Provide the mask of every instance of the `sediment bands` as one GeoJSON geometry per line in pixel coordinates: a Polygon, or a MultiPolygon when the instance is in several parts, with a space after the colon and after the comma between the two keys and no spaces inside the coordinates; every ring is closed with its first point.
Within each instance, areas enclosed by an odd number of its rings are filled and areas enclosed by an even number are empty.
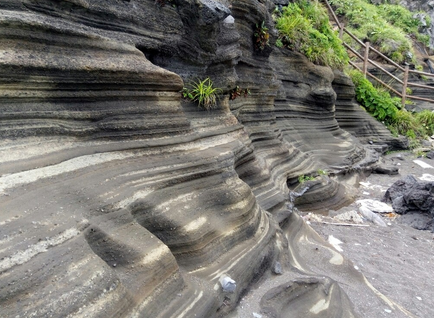
{"type": "MultiPolygon", "coordinates": [[[[289,207],[289,191],[297,186],[297,176],[312,174],[320,168],[337,173],[367,166],[375,159],[373,152],[340,126],[341,119],[353,134],[361,111],[352,105],[351,86],[343,74],[339,77],[328,68],[314,65],[298,54],[270,46],[263,52],[255,51],[252,38],[255,24],[264,21],[272,28],[272,2],[251,0],[237,1],[190,0],[170,1],[88,1],[10,0],[0,3],[0,176],[0,309],[3,317],[221,317],[230,315],[243,295],[264,282],[278,262],[290,276],[292,291],[307,283],[305,305],[328,296],[332,305],[328,311],[348,318],[354,312],[345,293],[349,292],[332,279],[313,278],[316,268],[301,274],[293,269],[310,261],[303,251],[298,251],[300,233],[310,233],[289,207]],[[187,81],[209,77],[223,90],[215,108],[208,111],[181,97],[181,90],[187,81]],[[229,101],[229,93],[236,85],[249,90],[250,95],[229,101]],[[235,292],[223,291],[220,280],[227,275],[236,282],[235,292]],[[336,116],[335,105],[339,105],[341,116],[336,116]],[[296,254],[305,259],[295,263],[296,254]]],[[[349,199],[336,180],[323,179],[299,204],[313,209],[342,205],[349,199]]],[[[278,287],[260,302],[265,309],[278,302],[282,313],[292,310],[293,302],[279,300],[289,292],[287,287],[278,287]]],[[[359,133],[367,138],[376,131],[367,129],[359,133]]],[[[369,118],[364,117],[365,127],[374,127],[369,118]]],[[[393,138],[383,131],[384,140],[392,142],[393,138]]]]}

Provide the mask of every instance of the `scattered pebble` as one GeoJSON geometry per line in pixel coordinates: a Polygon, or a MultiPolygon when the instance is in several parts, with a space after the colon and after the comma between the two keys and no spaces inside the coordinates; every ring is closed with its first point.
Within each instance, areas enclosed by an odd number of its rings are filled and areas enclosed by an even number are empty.
{"type": "Polygon", "coordinates": [[[384,311],[388,313],[392,313],[392,310],[388,309],[384,309],[384,311]]]}

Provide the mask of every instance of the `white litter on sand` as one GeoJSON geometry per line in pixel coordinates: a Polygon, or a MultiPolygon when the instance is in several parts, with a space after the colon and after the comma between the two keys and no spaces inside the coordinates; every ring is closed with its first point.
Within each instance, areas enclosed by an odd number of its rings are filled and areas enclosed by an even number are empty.
{"type": "Polygon", "coordinates": [[[424,174],[420,177],[419,178],[420,180],[425,181],[431,182],[434,181],[434,176],[430,174],[424,174]]]}
{"type": "Polygon", "coordinates": [[[423,168],[425,169],[429,168],[427,169],[434,169],[434,167],[420,160],[413,160],[413,162],[417,164],[423,168]]]}
{"type": "Polygon", "coordinates": [[[357,200],[356,203],[361,206],[365,207],[374,212],[381,213],[388,213],[393,212],[393,208],[387,204],[383,202],[376,200],[368,199],[365,199],[361,200],[357,200]]]}
{"type": "Polygon", "coordinates": [[[343,250],[339,245],[343,243],[343,242],[336,238],[332,235],[331,234],[328,238],[328,241],[337,251],[342,252],[343,252],[343,250]]]}

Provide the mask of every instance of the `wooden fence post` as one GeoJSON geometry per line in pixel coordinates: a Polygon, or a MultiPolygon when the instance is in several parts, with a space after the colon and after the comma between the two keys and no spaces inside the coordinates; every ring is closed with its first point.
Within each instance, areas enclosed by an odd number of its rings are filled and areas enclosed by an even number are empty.
{"type": "Polygon", "coordinates": [[[403,82],[402,95],[402,107],[405,107],[406,98],[407,90],[408,77],[409,71],[409,67],[407,64],[405,67],[403,82]]]}
{"type": "Polygon", "coordinates": [[[345,27],[344,23],[340,23],[339,26],[339,37],[342,41],[344,28],[345,27]]]}
{"type": "Polygon", "coordinates": [[[367,70],[368,66],[369,54],[370,42],[366,42],[365,45],[364,59],[363,64],[363,73],[366,79],[367,70]]]}

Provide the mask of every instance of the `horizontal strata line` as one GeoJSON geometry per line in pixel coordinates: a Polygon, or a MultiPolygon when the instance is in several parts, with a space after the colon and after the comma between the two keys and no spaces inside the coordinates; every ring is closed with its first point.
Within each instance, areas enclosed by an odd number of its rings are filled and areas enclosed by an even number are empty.
{"type": "Polygon", "coordinates": [[[7,257],[0,261],[0,273],[14,266],[23,264],[30,260],[30,259],[39,254],[47,251],[49,247],[53,247],[71,239],[72,238],[78,236],[81,232],[75,228],[71,228],[66,230],[58,235],[39,242],[33,245],[29,246],[28,249],[16,252],[13,256],[7,257]]]}
{"type": "Polygon", "coordinates": [[[65,173],[100,164],[112,161],[129,158],[138,155],[133,152],[115,152],[113,153],[107,153],[87,155],[76,158],[70,159],[61,163],[46,167],[34,169],[0,177],[0,193],[4,193],[6,189],[12,188],[17,186],[34,182],[38,180],[53,177],[65,173]]]}

